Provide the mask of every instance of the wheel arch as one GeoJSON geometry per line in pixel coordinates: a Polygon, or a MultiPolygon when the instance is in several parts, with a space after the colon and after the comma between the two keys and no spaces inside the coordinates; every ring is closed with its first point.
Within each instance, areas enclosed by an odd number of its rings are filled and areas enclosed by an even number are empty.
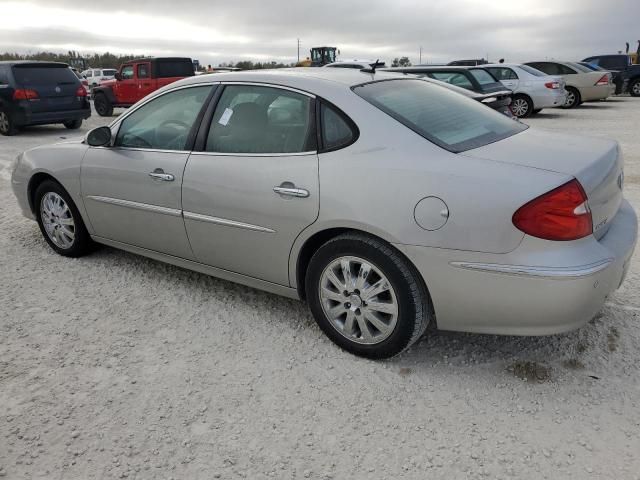
{"type": "Polygon", "coordinates": [[[48,172],[44,171],[40,171],[31,176],[27,185],[27,196],[29,203],[30,208],[32,213],[36,214],[35,198],[35,193],[39,185],[45,181],[50,180],[60,185],[66,192],[66,189],[63,184],[52,175],[48,172]]]}
{"type": "Polygon", "coordinates": [[[103,94],[112,104],[117,103],[115,95],[113,91],[110,87],[101,86],[97,86],[93,88],[92,93],[92,97],[94,97],[99,94],[103,94]]]}

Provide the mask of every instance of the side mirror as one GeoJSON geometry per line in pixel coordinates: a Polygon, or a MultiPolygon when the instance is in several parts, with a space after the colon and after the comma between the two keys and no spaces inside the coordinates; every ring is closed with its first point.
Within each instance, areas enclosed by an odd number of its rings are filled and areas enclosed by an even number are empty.
{"type": "Polygon", "coordinates": [[[110,127],[106,126],[102,126],[89,131],[85,139],[85,140],[88,145],[96,147],[100,147],[110,145],[112,137],[111,131],[110,127]]]}
{"type": "Polygon", "coordinates": [[[122,80],[122,76],[121,76],[120,72],[116,72],[114,75],[114,78],[118,81],[122,80]]]}

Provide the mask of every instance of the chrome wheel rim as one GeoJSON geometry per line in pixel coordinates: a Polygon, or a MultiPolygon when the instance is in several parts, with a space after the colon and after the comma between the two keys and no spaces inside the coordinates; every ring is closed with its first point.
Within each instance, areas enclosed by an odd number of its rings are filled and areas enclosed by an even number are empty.
{"type": "Polygon", "coordinates": [[[511,106],[513,114],[517,116],[518,117],[524,116],[527,112],[529,108],[527,101],[523,99],[515,99],[512,104],[511,106]]]}
{"type": "Polygon", "coordinates": [[[568,91],[566,99],[565,104],[566,107],[570,107],[574,105],[576,100],[576,96],[574,92],[570,91],[568,91]]]}
{"type": "Polygon", "coordinates": [[[0,131],[4,132],[6,133],[9,129],[9,120],[7,114],[4,112],[0,112],[0,131]]]}
{"type": "Polygon", "coordinates": [[[387,339],[394,331],[398,317],[398,303],[396,294],[390,282],[380,269],[372,263],[359,257],[343,256],[332,261],[321,274],[318,292],[324,314],[332,326],[344,337],[358,344],[377,344],[387,339]]]}
{"type": "Polygon", "coordinates": [[[640,82],[635,82],[632,88],[634,94],[640,95],[640,82]]]}
{"type": "Polygon", "coordinates": [[[41,198],[40,213],[42,222],[46,233],[49,239],[58,247],[64,249],[70,248],[74,242],[76,229],[72,213],[69,207],[61,196],[54,192],[48,192],[41,198]]]}

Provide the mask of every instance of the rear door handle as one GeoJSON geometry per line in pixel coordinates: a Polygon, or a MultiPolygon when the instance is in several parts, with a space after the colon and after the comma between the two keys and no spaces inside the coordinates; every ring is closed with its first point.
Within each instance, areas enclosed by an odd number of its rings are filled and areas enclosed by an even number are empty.
{"type": "Polygon", "coordinates": [[[303,198],[309,197],[309,191],[305,189],[298,188],[292,187],[287,187],[277,186],[273,188],[273,191],[283,196],[287,196],[303,198]]]}
{"type": "Polygon", "coordinates": [[[175,178],[174,175],[164,173],[163,169],[158,168],[154,170],[155,171],[149,173],[148,175],[154,179],[156,179],[164,181],[174,181],[175,178]]]}

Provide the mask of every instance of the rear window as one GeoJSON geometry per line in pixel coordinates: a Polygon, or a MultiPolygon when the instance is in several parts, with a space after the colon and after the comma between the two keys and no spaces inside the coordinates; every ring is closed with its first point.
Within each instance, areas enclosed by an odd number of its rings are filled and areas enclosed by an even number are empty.
{"type": "Polygon", "coordinates": [[[497,80],[487,71],[483,69],[470,69],[470,72],[479,83],[481,85],[485,85],[497,83],[497,80]]]}
{"type": "Polygon", "coordinates": [[[447,150],[457,153],[486,145],[514,135],[528,128],[528,127],[490,109],[478,102],[426,81],[415,79],[398,79],[368,83],[353,87],[353,91],[367,101],[426,139],[447,150]]]}
{"type": "Polygon", "coordinates": [[[520,65],[520,68],[526,72],[532,75],[540,77],[547,76],[547,74],[538,70],[527,65],[520,65]]]}
{"type": "Polygon", "coordinates": [[[568,65],[576,70],[580,71],[578,72],[589,73],[593,70],[581,64],[573,62],[568,62],[567,65],[568,65]]]}
{"type": "Polygon", "coordinates": [[[156,78],[185,77],[194,75],[193,65],[190,60],[183,61],[167,60],[157,60],[155,66],[156,78]]]}
{"type": "Polygon", "coordinates": [[[16,82],[23,86],[32,85],[30,86],[41,85],[57,85],[74,83],[78,83],[78,79],[72,70],[65,66],[23,66],[17,65],[13,67],[13,72],[16,82]]]}

